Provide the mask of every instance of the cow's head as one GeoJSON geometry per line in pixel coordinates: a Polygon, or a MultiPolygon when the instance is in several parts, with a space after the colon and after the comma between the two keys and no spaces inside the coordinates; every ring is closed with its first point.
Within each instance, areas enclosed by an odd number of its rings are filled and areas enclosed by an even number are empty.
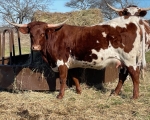
{"type": "Polygon", "coordinates": [[[107,4],[112,10],[116,11],[119,15],[119,16],[123,16],[127,17],[132,16],[137,16],[144,17],[147,13],[148,10],[150,10],[150,8],[140,8],[134,5],[131,5],[123,9],[118,9],[111,6],[107,3],[107,4]]]}
{"type": "Polygon", "coordinates": [[[46,35],[48,29],[52,29],[54,30],[60,28],[67,20],[61,23],[57,24],[50,24],[43,22],[37,21],[31,22],[27,24],[19,24],[13,23],[9,22],[11,21],[5,20],[9,23],[14,26],[18,27],[20,32],[24,34],[30,34],[32,51],[33,50],[42,50],[45,45],[47,37],[47,33],[46,35]]]}

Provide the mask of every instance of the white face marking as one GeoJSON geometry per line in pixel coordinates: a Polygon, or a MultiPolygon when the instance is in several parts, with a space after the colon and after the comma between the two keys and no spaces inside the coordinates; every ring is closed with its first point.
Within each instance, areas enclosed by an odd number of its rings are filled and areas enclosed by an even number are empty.
{"type": "Polygon", "coordinates": [[[139,9],[140,8],[134,7],[129,7],[131,8],[127,8],[128,12],[132,15],[136,15],[134,14],[137,13],[139,9]]]}
{"type": "Polygon", "coordinates": [[[106,37],[107,34],[104,32],[102,32],[103,37],[106,37]]]}

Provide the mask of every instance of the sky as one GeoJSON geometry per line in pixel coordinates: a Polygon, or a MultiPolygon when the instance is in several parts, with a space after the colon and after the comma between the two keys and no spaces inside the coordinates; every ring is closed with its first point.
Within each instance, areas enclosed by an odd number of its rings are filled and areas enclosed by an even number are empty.
{"type": "MultiPolygon", "coordinates": [[[[50,7],[50,12],[62,12],[62,13],[74,11],[74,9],[67,7],[65,7],[65,3],[71,1],[69,0],[57,0],[53,1],[52,5],[50,7]]],[[[150,6],[150,0],[135,0],[137,4],[138,7],[143,8],[149,8],[150,6]]],[[[150,9],[147,14],[144,18],[146,19],[150,19],[150,9]]]]}
{"type": "Polygon", "coordinates": [[[56,0],[54,1],[53,1],[51,6],[50,7],[50,12],[63,12],[61,13],[70,12],[74,10],[74,9],[67,7],[65,7],[65,3],[69,2],[71,0],[56,0]]]}

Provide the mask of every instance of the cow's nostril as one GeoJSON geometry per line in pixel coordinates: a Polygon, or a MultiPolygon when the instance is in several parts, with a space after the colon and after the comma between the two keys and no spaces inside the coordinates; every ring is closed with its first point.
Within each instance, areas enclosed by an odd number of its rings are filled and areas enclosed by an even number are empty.
{"type": "Polygon", "coordinates": [[[32,50],[41,50],[41,46],[39,45],[33,45],[32,48],[32,50]]]}

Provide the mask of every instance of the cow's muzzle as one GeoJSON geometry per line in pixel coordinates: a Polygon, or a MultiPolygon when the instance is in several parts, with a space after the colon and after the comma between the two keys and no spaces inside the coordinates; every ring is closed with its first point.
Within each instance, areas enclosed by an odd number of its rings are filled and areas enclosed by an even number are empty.
{"type": "Polygon", "coordinates": [[[41,46],[39,45],[32,45],[32,50],[39,50],[37,51],[41,50],[41,46]]]}

